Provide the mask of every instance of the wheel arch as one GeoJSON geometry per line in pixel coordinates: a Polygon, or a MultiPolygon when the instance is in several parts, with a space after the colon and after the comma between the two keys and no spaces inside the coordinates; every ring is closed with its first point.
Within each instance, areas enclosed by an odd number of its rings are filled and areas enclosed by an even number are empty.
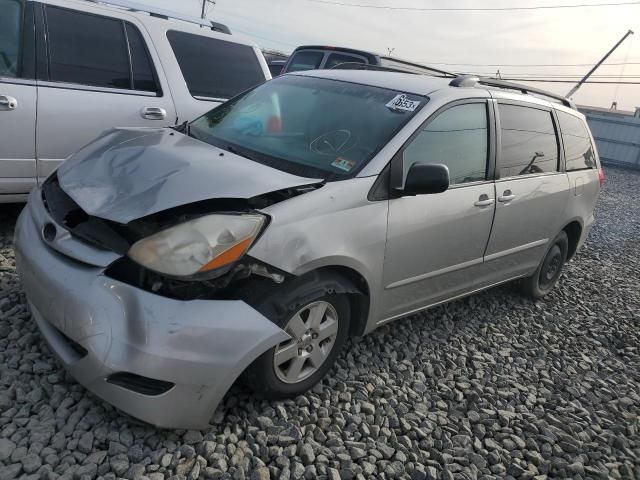
{"type": "Polygon", "coordinates": [[[362,270],[367,270],[357,268],[347,262],[337,262],[315,262],[306,265],[289,274],[284,284],[274,282],[265,278],[257,279],[252,283],[250,288],[243,288],[243,294],[240,298],[255,308],[262,299],[273,294],[289,282],[303,281],[307,280],[314,282],[320,279],[331,279],[336,280],[332,287],[333,292],[348,295],[351,316],[349,336],[361,336],[368,332],[368,322],[373,309],[372,288],[371,281],[367,279],[362,270]]]}
{"type": "Polygon", "coordinates": [[[369,315],[371,299],[369,284],[364,276],[356,270],[350,267],[338,265],[324,266],[312,271],[322,274],[335,275],[342,278],[351,284],[352,290],[343,292],[349,296],[349,301],[351,312],[350,336],[361,336],[366,332],[369,315]]]}
{"type": "Polygon", "coordinates": [[[573,219],[562,229],[567,235],[569,242],[569,246],[567,256],[567,261],[573,258],[577,251],[578,246],[582,235],[583,227],[582,222],[578,219],[573,219]]]}

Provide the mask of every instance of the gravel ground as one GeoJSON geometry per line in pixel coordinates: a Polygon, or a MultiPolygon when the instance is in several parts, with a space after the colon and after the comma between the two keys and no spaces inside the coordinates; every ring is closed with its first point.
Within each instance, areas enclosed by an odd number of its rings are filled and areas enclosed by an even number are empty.
{"type": "Polygon", "coordinates": [[[216,413],[210,431],[163,431],[139,424],[88,393],[64,373],[44,343],[29,315],[17,279],[11,242],[17,208],[0,207],[0,325],[0,480],[17,477],[86,479],[97,478],[221,478],[225,479],[352,478],[472,479],[477,478],[640,478],[640,293],[640,173],[609,169],[606,187],[597,210],[597,223],[585,248],[568,267],[559,287],[548,299],[535,303],[521,298],[508,285],[390,325],[350,344],[333,373],[311,392],[292,401],[268,402],[255,399],[240,387],[234,387],[216,413]]]}

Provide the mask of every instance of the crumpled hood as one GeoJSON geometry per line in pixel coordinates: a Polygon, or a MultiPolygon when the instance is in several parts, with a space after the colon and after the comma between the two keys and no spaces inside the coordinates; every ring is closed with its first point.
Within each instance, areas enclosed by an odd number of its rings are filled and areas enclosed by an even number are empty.
{"type": "Polygon", "coordinates": [[[59,182],[65,192],[88,214],[121,223],[126,223],[142,217],[178,206],[214,198],[247,199],[260,195],[284,189],[316,183],[320,180],[295,176],[222,150],[170,129],[150,129],[146,128],[124,129],[108,130],[97,139],[73,155],[59,167],[58,172],[59,182]]]}

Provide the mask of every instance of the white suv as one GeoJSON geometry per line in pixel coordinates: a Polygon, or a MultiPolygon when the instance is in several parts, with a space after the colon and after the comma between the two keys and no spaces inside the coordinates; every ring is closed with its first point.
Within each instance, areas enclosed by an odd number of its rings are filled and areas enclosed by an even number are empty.
{"type": "Polygon", "coordinates": [[[67,157],[105,130],[115,126],[140,127],[162,127],[189,121],[239,93],[271,78],[266,62],[258,47],[250,41],[237,38],[223,25],[119,0],[100,2],[73,0],[0,0],[0,203],[24,200],[31,189],[42,181],[67,157]]]}

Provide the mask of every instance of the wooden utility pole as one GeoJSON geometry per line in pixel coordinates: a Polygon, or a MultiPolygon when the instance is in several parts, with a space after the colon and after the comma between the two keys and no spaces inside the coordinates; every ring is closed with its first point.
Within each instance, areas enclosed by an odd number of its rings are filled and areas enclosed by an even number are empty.
{"type": "Polygon", "coordinates": [[[215,0],[203,0],[202,3],[201,19],[205,19],[205,15],[206,5],[207,3],[211,3],[215,5],[215,0]]]}
{"type": "Polygon", "coordinates": [[[582,78],[576,86],[572,88],[570,92],[565,97],[570,98],[588,79],[592,75],[609,57],[629,36],[634,34],[633,30],[629,30],[614,46],[589,72],[582,78]]]}

